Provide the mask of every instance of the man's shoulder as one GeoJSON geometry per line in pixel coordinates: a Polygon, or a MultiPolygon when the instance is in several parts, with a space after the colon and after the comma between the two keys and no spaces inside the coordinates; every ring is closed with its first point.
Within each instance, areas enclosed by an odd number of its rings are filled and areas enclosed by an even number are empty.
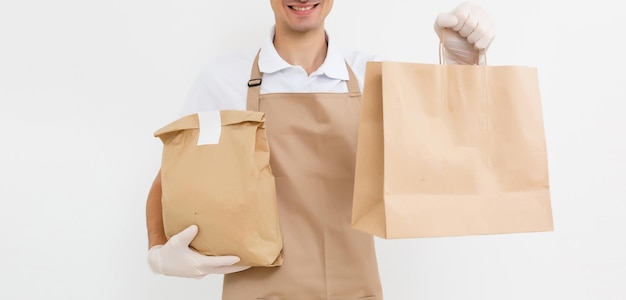
{"type": "Polygon", "coordinates": [[[182,111],[184,115],[200,111],[231,109],[245,109],[246,98],[245,97],[246,89],[255,55],[258,49],[248,49],[244,50],[233,51],[226,54],[218,55],[205,64],[198,75],[187,97],[182,111]]]}
{"type": "Polygon", "coordinates": [[[251,48],[242,50],[232,51],[228,53],[219,55],[212,59],[206,64],[201,72],[201,76],[208,79],[217,80],[222,79],[222,80],[249,76],[255,56],[258,51],[258,49],[251,48]]]}

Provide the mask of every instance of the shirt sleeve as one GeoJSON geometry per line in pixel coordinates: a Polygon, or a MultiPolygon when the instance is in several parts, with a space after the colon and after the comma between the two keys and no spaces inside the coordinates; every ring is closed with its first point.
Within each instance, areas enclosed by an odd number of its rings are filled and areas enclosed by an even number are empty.
{"type": "Polygon", "coordinates": [[[187,95],[182,107],[181,112],[183,116],[204,111],[223,110],[246,110],[247,94],[248,88],[247,83],[250,77],[250,73],[255,56],[258,49],[247,49],[216,58],[207,64],[198,75],[192,85],[187,95]]]}
{"type": "Polygon", "coordinates": [[[207,100],[210,99],[210,91],[209,84],[211,69],[209,66],[205,66],[205,68],[197,75],[195,80],[192,85],[184,101],[180,114],[182,116],[184,116],[198,112],[211,110],[211,103],[207,100]]]}

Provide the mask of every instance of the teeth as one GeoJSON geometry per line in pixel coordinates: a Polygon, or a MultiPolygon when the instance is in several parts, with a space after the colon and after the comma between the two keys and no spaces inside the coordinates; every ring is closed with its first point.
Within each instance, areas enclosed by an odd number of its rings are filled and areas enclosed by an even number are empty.
{"type": "Polygon", "coordinates": [[[301,7],[291,6],[291,9],[299,11],[306,11],[311,10],[314,6],[301,7]]]}

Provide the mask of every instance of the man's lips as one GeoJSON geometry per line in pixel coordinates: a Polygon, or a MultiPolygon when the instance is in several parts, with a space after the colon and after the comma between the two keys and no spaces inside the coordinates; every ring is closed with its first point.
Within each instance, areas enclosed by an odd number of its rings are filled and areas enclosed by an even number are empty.
{"type": "Polygon", "coordinates": [[[306,5],[287,5],[290,9],[295,11],[298,12],[307,12],[313,9],[319,5],[319,2],[318,4],[306,5]]]}

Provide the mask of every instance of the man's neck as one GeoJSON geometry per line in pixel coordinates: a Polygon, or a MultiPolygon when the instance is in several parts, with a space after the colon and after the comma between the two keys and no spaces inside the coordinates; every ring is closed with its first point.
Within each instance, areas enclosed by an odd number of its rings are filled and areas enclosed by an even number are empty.
{"type": "Polygon", "coordinates": [[[279,55],[287,62],[292,65],[297,65],[303,67],[307,74],[310,74],[318,69],[325,60],[327,51],[327,44],[325,32],[322,27],[320,30],[303,33],[294,33],[284,32],[277,28],[274,39],[274,45],[279,55]]]}

